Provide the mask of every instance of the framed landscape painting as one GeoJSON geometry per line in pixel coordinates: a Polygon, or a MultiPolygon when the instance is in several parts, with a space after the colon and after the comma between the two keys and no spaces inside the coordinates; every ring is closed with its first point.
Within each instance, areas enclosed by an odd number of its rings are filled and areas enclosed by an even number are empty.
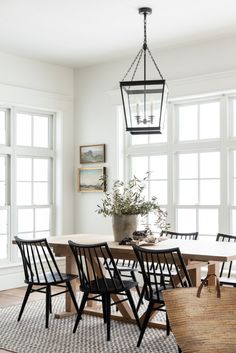
{"type": "Polygon", "coordinates": [[[81,192],[102,192],[106,191],[106,186],[104,180],[103,181],[105,174],[105,167],[100,167],[102,168],[79,168],[78,171],[78,191],[81,192]]]}
{"type": "Polygon", "coordinates": [[[97,145],[90,145],[80,146],[80,162],[81,164],[96,163],[104,163],[105,161],[105,144],[99,144],[97,145]]]}

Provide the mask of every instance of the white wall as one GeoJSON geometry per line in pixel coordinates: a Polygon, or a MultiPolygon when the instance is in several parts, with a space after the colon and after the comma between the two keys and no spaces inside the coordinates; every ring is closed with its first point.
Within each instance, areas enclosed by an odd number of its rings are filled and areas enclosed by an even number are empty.
{"type": "MultiPolygon", "coordinates": [[[[74,181],[74,142],[73,138],[74,120],[74,74],[72,69],[44,63],[10,55],[0,53],[0,105],[11,105],[28,107],[55,112],[57,113],[56,120],[57,159],[56,174],[58,181],[58,186],[56,192],[57,227],[56,234],[70,234],[74,232],[74,194],[75,190],[74,181]]],[[[0,290],[18,286],[22,284],[22,265],[20,268],[15,265],[10,265],[6,268],[0,268],[0,290]]]]}
{"type": "MultiPolygon", "coordinates": [[[[134,57],[125,60],[76,70],[75,77],[75,168],[79,168],[79,145],[106,143],[107,156],[106,163],[109,177],[116,178],[118,174],[117,165],[117,135],[116,105],[121,103],[116,92],[119,88],[119,84],[134,57]]],[[[170,97],[179,97],[231,89],[236,89],[236,53],[235,38],[228,38],[197,45],[171,49],[153,54],[163,75],[167,80],[170,92],[170,97]]],[[[111,233],[111,220],[95,213],[96,206],[103,195],[98,193],[76,193],[75,204],[75,232],[80,233],[111,233]]]]}

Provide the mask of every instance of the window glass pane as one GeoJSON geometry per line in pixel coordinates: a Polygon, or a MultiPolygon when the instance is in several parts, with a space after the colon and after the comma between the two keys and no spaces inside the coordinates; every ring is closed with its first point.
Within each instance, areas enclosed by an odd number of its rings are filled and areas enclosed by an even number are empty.
{"type": "Polygon", "coordinates": [[[180,180],[179,183],[179,204],[188,205],[193,205],[198,203],[198,184],[197,180],[180,180]]]}
{"type": "Polygon", "coordinates": [[[6,259],[7,257],[7,244],[8,246],[7,237],[8,239],[7,235],[1,235],[0,233],[0,259],[6,259]]]}
{"type": "Polygon", "coordinates": [[[5,167],[5,157],[1,156],[0,157],[0,181],[5,181],[5,176],[6,172],[5,167]]]}
{"type": "Polygon", "coordinates": [[[215,235],[218,233],[219,229],[218,224],[218,210],[214,209],[200,209],[199,212],[199,232],[200,234],[211,235],[215,235]]]}
{"type": "Polygon", "coordinates": [[[232,211],[232,233],[235,234],[236,234],[236,211],[234,208],[232,211]]]}
{"type": "Polygon", "coordinates": [[[179,109],[179,139],[180,141],[189,140],[196,140],[198,137],[198,106],[196,105],[191,105],[187,106],[180,106],[179,109]]]}
{"type": "Polygon", "coordinates": [[[234,132],[234,136],[236,136],[236,100],[233,100],[233,120],[234,132]]]}
{"type": "Polygon", "coordinates": [[[131,166],[132,170],[131,175],[134,176],[134,175],[138,178],[143,179],[148,171],[148,157],[132,157],[131,164],[132,162],[131,166]]]}
{"type": "Polygon", "coordinates": [[[208,153],[200,153],[200,178],[219,178],[220,176],[220,158],[219,152],[210,152],[208,153]]]}
{"type": "Polygon", "coordinates": [[[30,158],[17,158],[17,181],[31,181],[32,179],[32,159],[30,158]]]}
{"type": "Polygon", "coordinates": [[[167,179],[167,156],[165,155],[162,155],[158,156],[151,156],[150,159],[150,169],[151,173],[150,175],[150,179],[167,179]]]}
{"type": "Polygon", "coordinates": [[[48,208],[37,208],[39,209],[35,209],[35,231],[46,231],[50,229],[50,209],[48,208]]]}
{"type": "Polygon", "coordinates": [[[6,144],[6,115],[5,111],[0,111],[0,144],[6,144]]]}
{"type": "Polygon", "coordinates": [[[6,204],[6,191],[5,182],[0,182],[0,205],[2,206],[6,204]]]}
{"type": "Polygon", "coordinates": [[[200,203],[206,205],[210,205],[219,204],[220,202],[220,181],[218,180],[201,180],[200,183],[200,203]]]}
{"type": "Polygon", "coordinates": [[[33,209],[18,209],[18,232],[32,232],[33,230],[33,223],[34,225],[33,218],[33,209]]]}
{"type": "Polygon", "coordinates": [[[33,145],[39,147],[48,147],[49,145],[49,119],[48,117],[38,116],[34,116],[34,126],[33,145]]]}
{"type": "Polygon", "coordinates": [[[48,170],[49,160],[47,159],[34,159],[33,163],[34,167],[34,181],[48,181],[48,170]]]}
{"type": "Polygon", "coordinates": [[[161,127],[161,134],[153,134],[149,135],[149,141],[151,144],[156,143],[163,143],[167,142],[167,118],[166,116],[165,121],[163,121],[163,125],[164,125],[162,129],[161,127]]]}
{"type": "Polygon", "coordinates": [[[18,206],[23,205],[31,205],[32,203],[32,183],[28,182],[17,182],[17,204],[18,206]]]}
{"type": "Polygon", "coordinates": [[[7,219],[7,210],[0,210],[0,235],[6,235],[7,233],[7,228],[8,224],[7,219]]]}
{"type": "Polygon", "coordinates": [[[150,198],[154,196],[157,197],[158,203],[163,205],[167,204],[167,181],[150,181],[150,198]]]}
{"type": "Polygon", "coordinates": [[[236,180],[235,178],[233,182],[234,184],[234,189],[233,200],[233,204],[236,205],[236,180]]]}
{"type": "MultiPolygon", "coordinates": [[[[28,233],[21,233],[19,234],[20,238],[22,238],[26,240],[30,240],[34,239],[34,234],[30,232],[28,233]]],[[[18,256],[21,257],[21,254],[19,250],[18,256]]]]}
{"type": "Polygon", "coordinates": [[[208,103],[205,103],[200,105],[200,139],[217,138],[220,136],[220,106],[219,102],[212,102],[208,103]]]}
{"type": "Polygon", "coordinates": [[[177,228],[178,232],[187,232],[185,233],[191,232],[195,232],[197,228],[196,227],[196,210],[194,209],[177,209],[177,228]]]}
{"type": "MultiPolygon", "coordinates": [[[[157,221],[157,217],[154,213],[150,213],[148,217],[148,221],[145,223],[150,227],[151,231],[155,234],[159,234],[158,235],[161,233],[161,229],[159,227],[156,223],[157,221]]],[[[163,206],[162,209],[163,211],[167,211],[166,210],[163,206]]],[[[144,229],[145,226],[142,226],[144,227],[140,227],[144,229]]]]}
{"type": "Polygon", "coordinates": [[[197,153],[193,153],[191,154],[179,154],[179,178],[182,179],[186,179],[197,178],[198,176],[198,158],[197,153]]]}
{"type": "Polygon", "coordinates": [[[31,115],[27,114],[17,113],[16,118],[16,141],[17,145],[26,146],[31,146],[32,144],[32,119],[31,115]]]}
{"type": "Polygon", "coordinates": [[[6,179],[5,158],[1,156],[0,157],[0,205],[2,206],[6,204],[6,185],[5,181],[6,179]]]}
{"type": "Polygon", "coordinates": [[[34,189],[33,194],[34,192],[34,198],[33,203],[36,205],[45,205],[49,203],[48,200],[48,183],[45,183],[37,182],[35,183],[34,184],[34,189]]]}
{"type": "Polygon", "coordinates": [[[234,173],[234,177],[236,177],[236,152],[235,150],[233,154],[234,158],[234,167],[233,171],[234,173]]]}

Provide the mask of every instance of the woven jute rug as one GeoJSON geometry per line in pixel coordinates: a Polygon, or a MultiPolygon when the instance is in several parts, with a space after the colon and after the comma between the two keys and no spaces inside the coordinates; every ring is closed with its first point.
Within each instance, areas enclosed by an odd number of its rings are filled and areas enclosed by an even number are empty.
{"type": "MultiPolygon", "coordinates": [[[[106,327],[101,318],[89,315],[84,315],[75,334],[72,333],[75,319],[75,316],[69,317],[62,319],[55,319],[53,314],[50,315],[49,329],[45,329],[45,300],[39,300],[27,304],[20,322],[17,322],[17,318],[20,308],[18,305],[0,309],[0,348],[20,353],[122,353],[174,353],[178,352],[174,337],[171,333],[167,338],[165,330],[160,330],[152,328],[147,328],[140,348],[136,347],[139,334],[139,330],[137,325],[111,320],[111,342],[106,342],[106,327]]],[[[63,295],[53,299],[53,313],[63,311],[64,307],[63,295]]]]}

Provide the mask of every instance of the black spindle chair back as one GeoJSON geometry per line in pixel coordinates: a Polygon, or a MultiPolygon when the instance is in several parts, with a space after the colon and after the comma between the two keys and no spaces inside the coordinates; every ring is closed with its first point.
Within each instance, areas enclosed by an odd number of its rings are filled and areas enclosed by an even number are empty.
{"type": "Polygon", "coordinates": [[[172,239],[176,239],[193,240],[197,240],[198,238],[198,232],[183,233],[181,232],[166,231],[162,231],[160,236],[165,236],[172,239]]]}
{"type": "Polygon", "coordinates": [[[57,264],[51,249],[50,248],[46,239],[29,240],[25,240],[15,237],[15,240],[20,250],[22,258],[25,277],[25,283],[32,283],[36,285],[45,283],[46,284],[52,282],[59,281],[63,282],[64,281],[57,264]]]}

